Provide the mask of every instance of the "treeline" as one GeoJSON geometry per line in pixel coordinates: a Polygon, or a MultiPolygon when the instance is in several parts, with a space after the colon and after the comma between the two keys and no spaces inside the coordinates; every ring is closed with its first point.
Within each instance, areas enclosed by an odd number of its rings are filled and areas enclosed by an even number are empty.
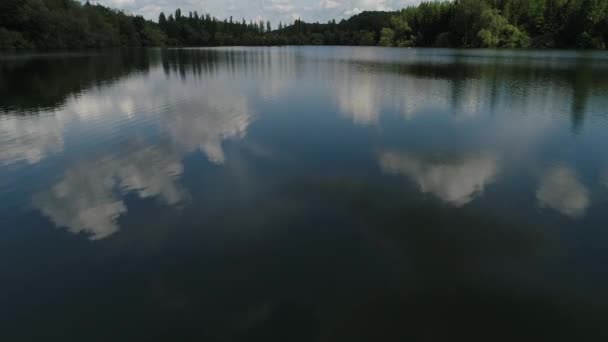
{"type": "Polygon", "coordinates": [[[255,22],[230,18],[219,19],[207,14],[201,15],[197,12],[182,13],[180,9],[170,14],[160,13],[157,23],[99,5],[83,4],[74,0],[0,0],[0,48],[77,48],[123,46],[219,46],[242,45],[335,45],[447,47],[495,47],[582,48],[605,49],[608,44],[608,0],[475,0],[429,1],[394,12],[365,12],[339,22],[333,20],[326,23],[306,23],[300,20],[287,24],[280,23],[275,27],[268,21],[255,22]]]}
{"type": "Polygon", "coordinates": [[[236,22],[231,19],[221,21],[208,15],[200,17],[196,12],[183,16],[179,10],[167,17],[162,12],[159,18],[160,27],[169,38],[168,44],[180,46],[233,45],[373,45],[407,47],[411,46],[426,47],[492,47],[515,48],[526,47],[549,48],[582,48],[605,49],[608,43],[608,0],[456,0],[452,1],[429,1],[394,12],[364,12],[338,23],[334,20],[327,23],[308,23],[298,20],[288,26],[281,23],[274,30],[268,22],[236,22]]]}
{"type": "Polygon", "coordinates": [[[168,16],[161,12],[159,16],[158,23],[160,29],[166,34],[167,38],[166,43],[171,46],[221,46],[244,45],[272,45],[277,44],[269,38],[272,31],[271,23],[269,21],[251,22],[246,22],[244,18],[240,21],[234,21],[232,17],[228,19],[220,20],[208,14],[199,16],[198,11],[190,12],[186,15],[182,14],[181,10],[177,9],[174,14],[169,14],[168,16]]]}
{"type": "Polygon", "coordinates": [[[124,46],[159,46],[165,44],[166,37],[156,23],[146,20],[141,16],[133,16],[99,5],[92,5],[88,1],[84,4],[74,0],[0,0],[0,48],[27,48],[50,49],[115,47],[124,46]]]}
{"type": "Polygon", "coordinates": [[[581,48],[604,49],[608,46],[608,0],[456,0],[454,1],[429,1],[394,12],[365,12],[337,24],[333,22],[325,24],[307,24],[299,22],[280,31],[283,40],[291,44],[371,45],[391,46],[444,47],[499,47],[510,48],[525,47],[548,48],[581,48]]]}
{"type": "Polygon", "coordinates": [[[456,0],[458,1],[424,2],[418,6],[405,8],[394,15],[391,19],[390,24],[383,28],[379,37],[379,44],[387,46],[427,46],[450,47],[528,47],[551,48],[560,47],[605,49],[608,41],[608,0],[456,0]]]}
{"type": "Polygon", "coordinates": [[[189,12],[186,16],[179,8],[172,14],[161,13],[158,20],[160,29],[168,36],[167,44],[171,46],[208,46],[257,45],[376,45],[381,28],[389,22],[393,12],[365,12],[339,23],[333,20],[325,24],[315,23],[308,23],[298,20],[289,25],[280,22],[276,28],[268,21],[253,22],[244,20],[236,21],[232,18],[221,20],[209,15],[199,16],[198,12],[189,12]]]}

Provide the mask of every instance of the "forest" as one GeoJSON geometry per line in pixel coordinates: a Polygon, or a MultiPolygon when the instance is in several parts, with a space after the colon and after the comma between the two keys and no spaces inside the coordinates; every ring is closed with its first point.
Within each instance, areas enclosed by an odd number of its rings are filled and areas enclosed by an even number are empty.
{"type": "Polygon", "coordinates": [[[309,23],[299,20],[274,26],[268,21],[253,22],[242,19],[228,18],[220,19],[198,11],[183,13],[177,8],[174,13],[160,13],[157,22],[97,4],[84,3],[74,0],[1,0],[0,5],[0,48],[33,49],[69,49],[115,47],[166,46],[229,46],[236,45],[257,46],[280,45],[343,45],[415,47],[512,48],[560,48],[605,49],[608,43],[608,0],[475,0],[429,1],[394,12],[364,12],[338,22],[332,20],[326,23],[309,23]]]}

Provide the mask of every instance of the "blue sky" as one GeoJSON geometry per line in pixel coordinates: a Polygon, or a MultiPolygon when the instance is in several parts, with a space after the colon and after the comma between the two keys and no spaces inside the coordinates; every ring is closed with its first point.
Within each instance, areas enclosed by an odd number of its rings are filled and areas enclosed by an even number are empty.
{"type": "Polygon", "coordinates": [[[208,13],[220,18],[227,18],[231,16],[240,19],[271,20],[275,27],[279,21],[291,23],[299,17],[306,21],[316,21],[325,22],[331,19],[339,19],[349,17],[364,10],[393,10],[421,2],[421,0],[97,0],[93,1],[110,7],[121,9],[134,14],[140,14],[149,19],[157,20],[159,12],[163,10],[166,14],[171,13],[177,8],[181,8],[183,13],[196,10],[199,14],[208,13]]]}

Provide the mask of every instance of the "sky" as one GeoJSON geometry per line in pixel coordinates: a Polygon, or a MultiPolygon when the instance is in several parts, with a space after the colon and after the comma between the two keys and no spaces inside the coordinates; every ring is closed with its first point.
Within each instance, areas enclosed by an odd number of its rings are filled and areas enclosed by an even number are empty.
{"type": "Polygon", "coordinates": [[[325,22],[329,20],[346,18],[365,10],[394,10],[420,3],[422,0],[98,0],[92,1],[110,7],[120,9],[133,14],[140,14],[149,19],[156,21],[161,10],[166,14],[173,13],[176,8],[180,8],[184,14],[195,10],[200,14],[208,13],[219,18],[228,18],[232,15],[235,19],[258,20],[270,20],[275,27],[279,21],[290,23],[299,18],[308,22],[325,22]]]}

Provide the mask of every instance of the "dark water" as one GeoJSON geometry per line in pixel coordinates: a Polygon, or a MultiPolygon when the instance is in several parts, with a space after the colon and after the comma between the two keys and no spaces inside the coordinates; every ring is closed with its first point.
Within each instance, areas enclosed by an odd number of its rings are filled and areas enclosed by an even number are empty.
{"type": "Polygon", "coordinates": [[[0,333],[1,341],[454,341],[608,341],[608,53],[347,48],[314,48],[310,47],[111,51],[96,53],[29,55],[0,54],[0,333]]]}

